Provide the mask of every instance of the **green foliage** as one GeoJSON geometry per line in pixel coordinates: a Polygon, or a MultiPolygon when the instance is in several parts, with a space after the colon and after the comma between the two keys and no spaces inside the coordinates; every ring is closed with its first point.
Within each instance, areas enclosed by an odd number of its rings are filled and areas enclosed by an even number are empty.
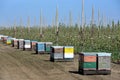
{"type": "MultiPolygon", "coordinates": [[[[102,52],[100,51],[107,52],[111,52],[112,54],[112,60],[114,60],[114,61],[118,59],[120,59],[120,28],[116,26],[115,25],[113,21],[113,27],[110,27],[110,25],[107,25],[107,27],[101,27],[101,25],[99,30],[97,26],[95,27],[94,28],[94,33],[92,37],[91,36],[91,29],[93,29],[89,26],[85,27],[83,30],[83,35],[79,34],[79,30],[77,26],[75,27],[65,27],[65,25],[61,24],[59,26],[59,33],[58,38],[58,42],[57,44],[57,39],[56,39],[57,37],[55,31],[56,28],[55,27],[51,27],[43,28],[43,36],[44,37],[40,38],[40,31],[38,27],[31,27],[31,32],[29,33],[27,32],[27,28],[22,28],[18,26],[16,28],[17,32],[16,30],[16,38],[20,39],[21,38],[26,39],[35,40],[43,42],[53,42],[54,45],[58,44],[63,46],[67,46],[67,45],[76,47],[75,48],[75,53],[78,53],[82,51],[89,52],[94,52],[92,51],[98,52],[102,52]],[[21,32],[21,28],[22,30],[24,32],[21,32]],[[82,36],[84,37],[81,37],[82,36]]],[[[6,35],[14,37],[14,32],[13,28],[1,28],[0,30],[0,34],[6,35]]]]}

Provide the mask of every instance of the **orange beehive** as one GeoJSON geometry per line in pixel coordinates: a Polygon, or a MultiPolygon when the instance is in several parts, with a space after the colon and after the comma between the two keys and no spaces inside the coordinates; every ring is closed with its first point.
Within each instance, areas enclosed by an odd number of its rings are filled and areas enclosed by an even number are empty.
{"type": "Polygon", "coordinates": [[[36,45],[37,41],[31,41],[31,48],[32,50],[36,50],[36,45]]]}
{"type": "Polygon", "coordinates": [[[96,62],[96,56],[84,56],[84,62],[96,62]]]}
{"type": "Polygon", "coordinates": [[[97,53],[89,52],[83,52],[78,55],[80,55],[79,58],[79,72],[83,74],[96,74],[97,64],[97,53]]]}

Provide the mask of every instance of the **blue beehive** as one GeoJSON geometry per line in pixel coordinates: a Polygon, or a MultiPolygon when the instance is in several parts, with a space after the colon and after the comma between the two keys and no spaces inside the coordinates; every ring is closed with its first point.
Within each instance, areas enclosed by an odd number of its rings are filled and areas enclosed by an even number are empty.
{"type": "Polygon", "coordinates": [[[36,44],[36,53],[45,52],[45,42],[39,42],[37,43],[36,44]]]}

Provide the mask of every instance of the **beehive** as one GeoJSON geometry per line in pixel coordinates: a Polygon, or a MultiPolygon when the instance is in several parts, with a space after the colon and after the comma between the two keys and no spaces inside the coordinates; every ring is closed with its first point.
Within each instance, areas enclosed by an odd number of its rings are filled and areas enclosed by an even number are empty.
{"type": "Polygon", "coordinates": [[[7,39],[6,44],[9,45],[11,44],[11,39],[7,39]]]}
{"type": "Polygon", "coordinates": [[[30,40],[24,40],[23,49],[24,50],[31,50],[31,44],[30,40]]]}
{"type": "Polygon", "coordinates": [[[2,43],[4,38],[4,37],[2,35],[1,40],[2,43]]]}
{"type": "Polygon", "coordinates": [[[81,72],[83,74],[96,74],[97,64],[97,53],[83,52],[84,53],[80,53],[79,56],[79,72],[81,72]]]}
{"type": "Polygon", "coordinates": [[[12,44],[12,40],[16,38],[8,37],[6,41],[7,46],[8,45],[11,45],[12,44]]]}
{"type": "Polygon", "coordinates": [[[72,46],[64,46],[64,59],[69,59],[74,58],[74,47],[72,46]]]}
{"type": "Polygon", "coordinates": [[[14,47],[14,39],[10,42],[12,42],[12,47],[14,47]]]}
{"type": "Polygon", "coordinates": [[[14,40],[17,38],[11,38],[11,46],[14,47],[14,40]]]}
{"type": "Polygon", "coordinates": [[[12,46],[17,48],[18,46],[18,39],[15,39],[11,42],[13,43],[12,46]]]}
{"type": "Polygon", "coordinates": [[[24,39],[19,39],[17,42],[18,49],[23,49],[24,39]]]}
{"type": "Polygon", "coordinates": [[[37,41],[31,41],[31,49],[36,51],[36,45],[37,41]]]}
{"type": "Polygon", "coordinates": [[[52,52],[51,51],[51,47],[53,43],[51,42],[46,42],[45,45],[45,51],[48,53],[52,52]]]}
{"type": "Polygon", "coordinates": [[[44,53],[45,51],[45,42],[37,42],[36,45],[36,53],[44,53]]]}
{"type": "Polygon", "coordinates": [[[2,41],[2,37],[5,35],[0,35],[0,41],[2,41]]]}
{"type": "Polygon", "coordinates": [[[83,64],[82,62],[81,68],[82,66],[83,70],[96,70],[97,65],[96,67],[97,63],[95,62],[84,62],[83,64]]]}
{"type": "Polygon", "coordinates": [[[59,60],[63,59],[63,46],[52,46],[51,49],[50,60],[52,61],[59,60]]]}
{"type": "Polygon", "coordinates": [[[3,43],[5,43],[8,37],[9,36],[3,36],[2,39],[3,43]]]}
{"type": "Polygon", "coordinates": [[[106,74],[104,73],[109,74],[111,73],[111,53],[98,53],[98,62],[97,60],[98,64],[98,67],[97,68],[99,73],[106,74]]]}

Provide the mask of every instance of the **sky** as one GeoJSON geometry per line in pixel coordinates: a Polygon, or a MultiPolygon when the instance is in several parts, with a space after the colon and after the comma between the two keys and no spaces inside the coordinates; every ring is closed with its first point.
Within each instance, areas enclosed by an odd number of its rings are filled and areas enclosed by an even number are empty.
{"type": "MultiPolygon", "coordinates": [[[[59,17],[59,22],[65,22],[63,23],[68,24],[69,22],[69,13],[71,10],[72,14],[72,19],[73,23],[76,23],[78,19],[78,15],[82,16],[81,15],[82,7],[82,0],[0,0],[0,26],[13,26],[16,20],[16,25],[20,25],[20,18],[22,21],[22,25],[27,25],[27,19],[29,15],[30,21],[30,25],[33,26],[34,24],[37,25],[41,24],[39,22],[40,14],[40,10],[42,10],[42,15],[44,18],[45,25],[46,24],[52,24],[53,20],[54,19],[55,19],[56,10],[56,6],[58,7],[59,17]],[[36,24],[34,21],[36,17],[36,24]]],[[[86,19],[86,23],[90,23],[92,12],[92,5],[94,8],[94,22],[97,23],[98,17],[98,9],[100,12],[100,19],[105,18],[103,19],[107,22],[105,23],[109,23],[113,20],[118,21],[120,18],[120,0],[84,0],[85,15],[86,19]]],[[[80,19],[81,20],[81,16],[80,19]]],[[[81,23],[81,21],[79,22],[81,23]]]]}

